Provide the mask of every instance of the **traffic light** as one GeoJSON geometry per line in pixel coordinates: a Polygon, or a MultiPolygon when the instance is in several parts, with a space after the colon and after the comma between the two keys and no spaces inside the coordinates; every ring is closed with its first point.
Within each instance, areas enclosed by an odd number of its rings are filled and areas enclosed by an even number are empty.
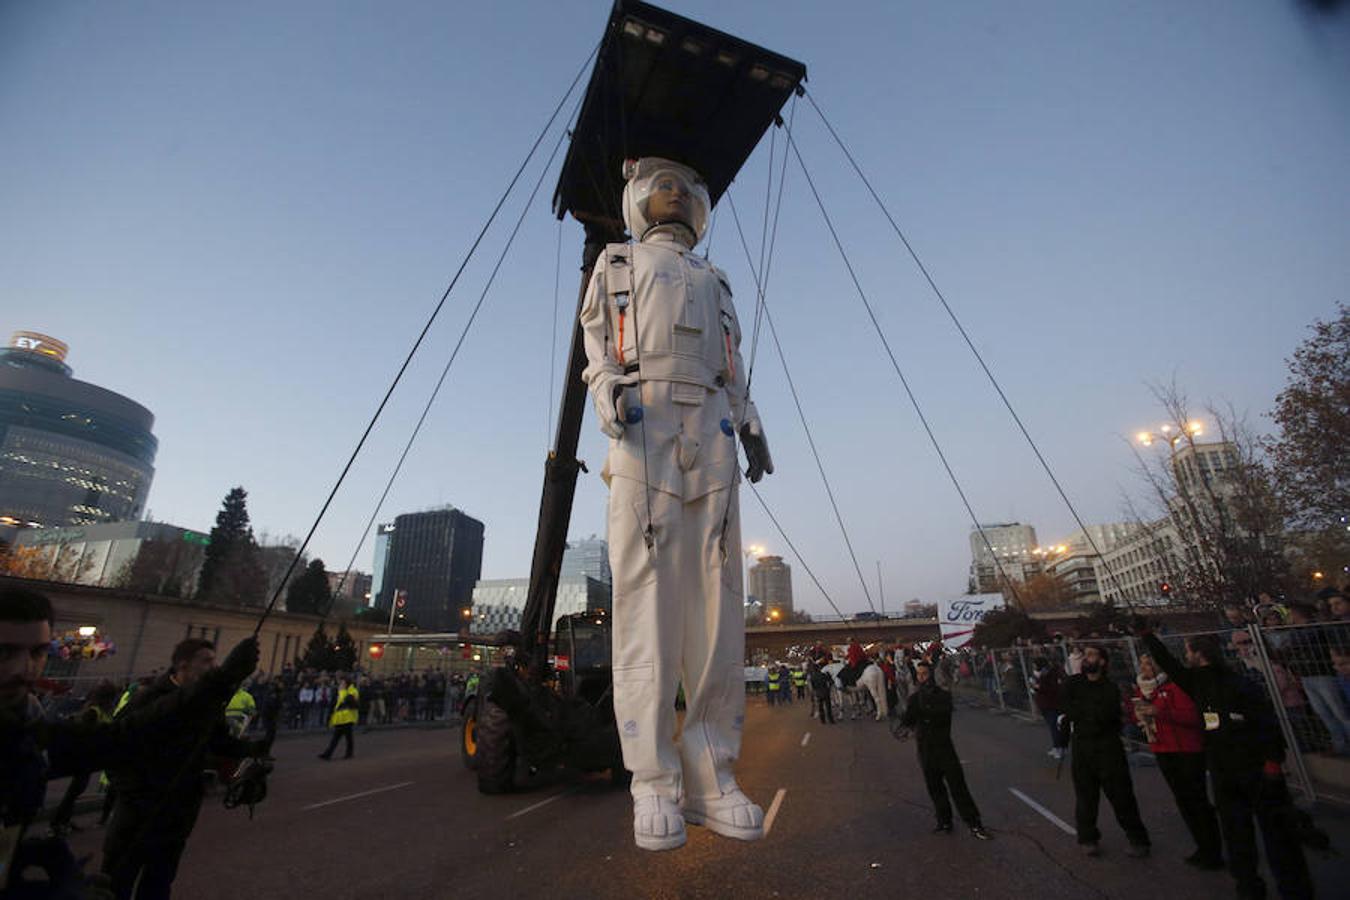
{"type": "Polygon", "coordinates": [[[1170,598],[1172,591],[1172,586],[1168,581],[1164,581],[1159,584],[1159,590],[1162,596],[1166,598],[1170,598]]]}

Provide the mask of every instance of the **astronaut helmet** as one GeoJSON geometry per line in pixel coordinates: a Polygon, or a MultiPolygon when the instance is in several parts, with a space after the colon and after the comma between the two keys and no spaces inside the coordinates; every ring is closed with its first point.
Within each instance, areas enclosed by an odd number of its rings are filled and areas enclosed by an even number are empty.
{"type": "Polygon", "coordinates": [[[624,162],[626,183],[623,194],[623,216],[631,235],[640,241],[652,228],[674,223],[684,224],[692,234],[691,246],[697,244],[706,232],[711,204],[707,187],[699,174],[683,164],[658,157],[645,157],[624,162]],[[666,215],[654,220],[650,213],[653,194],[659,194],[658,203],[670,203],[666,215]]]}

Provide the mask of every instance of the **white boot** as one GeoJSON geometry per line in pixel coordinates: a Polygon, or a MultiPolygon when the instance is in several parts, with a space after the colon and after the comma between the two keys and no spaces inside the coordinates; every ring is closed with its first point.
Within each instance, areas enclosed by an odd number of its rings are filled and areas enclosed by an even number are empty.
{"type": "Polygon", "coordinates": [[[685,798],[683,817],[690,824],[704,826],[721,835],[741,840],[759,840],[763,835],[764,811],[737,788],[719,798],[705,799],[685,798]]]}
{"type": "Polygon", "coordinates": [[[634,800],[634,835],[636,845],[642,849],[656,851],[673,849],[683,846],[686,842],[684,820],[679,807],[673,800],[660,796],[648,795],[634,800]]]}

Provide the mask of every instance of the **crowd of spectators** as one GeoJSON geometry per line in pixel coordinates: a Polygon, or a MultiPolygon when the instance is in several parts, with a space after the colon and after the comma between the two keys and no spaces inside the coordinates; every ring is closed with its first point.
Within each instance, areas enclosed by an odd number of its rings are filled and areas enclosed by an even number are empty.
{"type": "MultiPolygon", "coordinates": [[[[259,672],[246,682],[243,689],[253,696],[257,711],[254,727],[259,728],[274,717],[279,730],[321,730],[327,728],[335,705],[339,679],[345,675],[353,679],[360,692],[359,714],[362,727],[449,720],[456,717],[464,691],[466,675],[456,672],[434,671],[374,675],[362,672],[346,673],[299,669],[287,663],[275,676],[259,672]]],[[[56,717],[78,713],[85,703],[85,695],[101,690],[108,690],[120,695],[128,685],[111,681],[76,683],[53,681],[42,698],[48,712],[56,717]]],[[[151,684],[160,673],[156,671],[133,680],[143,686],[151,684]]]]}

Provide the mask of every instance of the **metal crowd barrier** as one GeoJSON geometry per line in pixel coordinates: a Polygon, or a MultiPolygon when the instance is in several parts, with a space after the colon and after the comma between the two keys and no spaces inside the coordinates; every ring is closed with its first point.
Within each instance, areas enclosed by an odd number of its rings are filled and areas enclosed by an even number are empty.
{"type": "MultiPolygon", "coordinates": [[[[1158,635],[1175,657],[1184,661],[1184,644],[1187,637],[1205,634],[1219,639],[1227,667],[1252,679],[1266,694],[1286,742],[1286,776],[1291,788],[1308,802],[1319,799],[1350,803],[1350,622],[1323,622],[1308,625],[1236,628],[1158,635]]],[[[1034,662],[1039,656],[1055,662],[1066,676],[1074,671],[1073,648],[1091,644],[1104,646],[1109,653],[1108,676],[1117,684],[1127,705],[1135,690],[1142,644],[1132,637],[1118,637],[958,651],[956,693],[969,701],[1013,714],[1041,717],[1034,698],[1034,662]]],[[[1123,735],[1131,751],[1148,749],[1143,737],[1131,723],[1123,735]]]]}

